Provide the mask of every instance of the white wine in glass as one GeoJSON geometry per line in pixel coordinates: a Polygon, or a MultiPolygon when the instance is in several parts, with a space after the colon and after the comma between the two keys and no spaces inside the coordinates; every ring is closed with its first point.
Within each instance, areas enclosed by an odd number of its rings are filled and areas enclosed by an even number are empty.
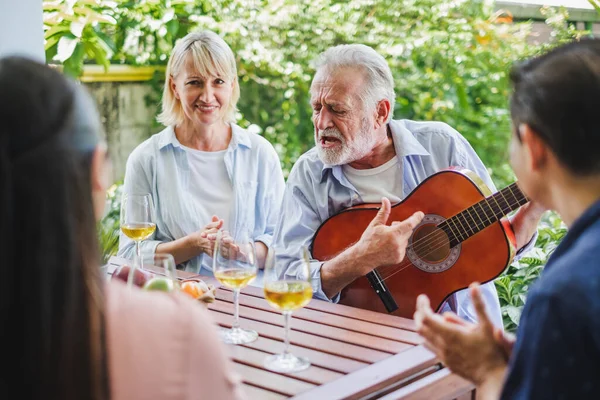
{"type": "Polygon", "coordinates": [[[289,341],[290,321],[292,312],[305,306],[310,302],[313,292],[310,280],[310,257],[306,248],[302,248],[301,254],[294,258],[293,262],[298,264],[300,273],[297,279],[287,279],[279,274],[275,250],[270,248],[265,262],[264,281],[264,290],[265,298],[272,307],[281,311],[284,317],[284,349],[283,353],[268,356],[264,362],[265,367],[270,370],[287,373],[302,371],[311,365],[308,359],[291,354],[289,350],[289,341]]]}
{"type": "Polygon", "coordinates": [[[284,312],[289,311],[293,311],[303,307],[309,303],[312,297],[313,292],[310,283],[305,281],[275,281],[273,282],[265,283],[264,288],[265,299],[272,307],[284,312]]]}
{"type": "Polygon", "coordinates": [[[216,279],[225,286],[233,290],[234,308],[234,320],[231,329],[222,328],[219,332],[222,341],[229,344],[246,344],[254,341],[259,337],[256,331],[241,328],[239,321],[239,298],[240,290],[245,287],[256,278],[258,270],[254,242],[247,237],[233,238],[219,230],[217,236],[213,256],[213,272],[216,279]]]}
{"type": "Polygon", "coordinates": [[[231,289],[241,289],[247,286],[250,282],[256,278],[256,272],[251,270],[247,270],[232,268],[234,269],[230,269],[220,270],[215,272],[215,277],[225,286],[231,289]]]}
{"type": "Polygon", "coordinates": [[[156,225],[153,223],[132,223],[130,224],[126,224],[121,227],[122,232],[128,237],[133,240],[137,242],[142,241],[148,238],[153,234],[156,229],[156,225]]]}
{"type": "Polygon", "coordinates": [[[130,271],[128,283],[131,287],[134,268],[142,267],[141,258],[140,242],[152,236],[156,229],[156,225],[154,221],[154,210],[152,198],[150,194],[137,194],[125,193],[121,201],[120,224],[121,230],[124,234],[135,242],[135,254],[134,267],[130,271]]]}

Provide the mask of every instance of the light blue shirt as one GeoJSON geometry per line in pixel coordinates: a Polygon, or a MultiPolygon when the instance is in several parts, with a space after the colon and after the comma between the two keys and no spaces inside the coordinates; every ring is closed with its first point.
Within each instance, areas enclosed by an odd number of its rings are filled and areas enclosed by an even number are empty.
{"type": "MultiPolygon", "coordinates": [[[[345,176],[341,166],[325,165],[319,158],[315,147],[299,158],[288,177],[282,208],[282,213],[275,232],[274,245],[278,250],[278,264],[282,266],[280,273],[291,279],[303,277],[298,262],[293,260],[292,256],[300,253],[302,246],[309,246],[317,229],[329,217],[348,207],[364,203],[359,193],[345,176]]],[[[405,198],[426,178],[443,169],[451,166],[464,167],[474,172],[485,182],[493,193],[496,189],[485,167],[469,143],[455,130],[446,124],[439,122],[418,122],[407,120],[397,120],[389,123],[401,176],[403,177],[401,198],[405,198]]],[[[496,326],[502,327],[502,317],[497,293],[493,281],[480,286],[491,319],[496,326]]],[[[456,305],[455,312],[464,319],[476,322],[476,314],[466,289],[453,294],[453,299],[444,305],[444,311],[450,309],[449,302],[456,305]]],[[[329,300],[322,289],[320,271],[323,263],[314,259],[311,263],[311,276],[315,298],[329,300]]],[[[535,242],[534,237],[522,251],[531,248],[535,242]]],[[[331,301],[338,302],[339,293],[331,301]]]]}
{"type": "MultiPolygon", "coordinates": [[[[191,175],[188,154],[177,139],[173,127],[168,127],[142,143],[132,152],[127,161],[123,193],[151,193],[155,207],[156,231],[151,238],[142,242],[140,251],[144,254],[153,254],[160,243],[175,240],[202,229],[210,222],[197,219],[199,204],[195,204],[191,194],[194,182],[189,179],[191,175]]],[[[233,188],[234,201],[231,213],[232,219],[228,224],[232,236],[244,234],[270,247],[273,233],[278,218],[285,185],[279,158],[272,145],[263,137],[249,132],[232,123],[232,137],[224,158],[225,166],[233,188]]],[[[198,272],[202,267],[204,275],[212,273],[212,258],[202,254],[184,263],[185,269],[189,271],[198,272]]],[[[123,257],[133,259],[135,251],[135,243],[121,233],[118,254],[123,257]]]]}

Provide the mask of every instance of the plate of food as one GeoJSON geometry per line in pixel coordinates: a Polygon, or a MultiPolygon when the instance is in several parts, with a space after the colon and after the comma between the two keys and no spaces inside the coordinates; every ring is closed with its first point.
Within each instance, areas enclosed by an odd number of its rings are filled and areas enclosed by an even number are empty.
{"type": "Polygon", "coordinates": [[[187,294],[193,298],[202,302],[206,303],[210,303],[214,302],[215,298],[216,287],[212,284],[208,284],[201,279],[196,277],[193,278],[185,279],[180,282],[181,290],[182,292],[187,294]]]}

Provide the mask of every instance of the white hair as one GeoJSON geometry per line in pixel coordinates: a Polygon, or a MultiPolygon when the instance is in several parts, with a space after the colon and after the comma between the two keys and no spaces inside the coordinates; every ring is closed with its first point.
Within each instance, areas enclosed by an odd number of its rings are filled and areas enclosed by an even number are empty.
{"type": "Polygon", "coordinates": [[[387,123],[391,119],[394,111],[395,100],[394,81],[390,68],[385,59],[372,48],[362,44],[346,44],[332,47],[320,54],[316,61],[315,66],[317,71],[323,68],[333,71],[340,68],[355,68],[364,70],[366,81],[364,92],[359,96],[364,107],[376,107],[379,102],[383,99],[387,99],[390,103],[390,112],[386,121],[387,123]]]}
{"type": "Polygon", "coordinates": [[[225,122],[235,122],[236,107],[240,94],[235,58],[231,49],[220,36],[211,31],[196,31],[188,34],[177,42],[172,52],[167,65],[162,101],[162,110],[156,119],[165,126],[178,125],[184,121],[185,115],[180,101],[176,98],[171,86],[171,79],[176,77],[185,65],[188,56],[191,56],[197,73],[204,77],[219,76],[226,80],[233,82],[233,92],[225,114],[225,122]]]}

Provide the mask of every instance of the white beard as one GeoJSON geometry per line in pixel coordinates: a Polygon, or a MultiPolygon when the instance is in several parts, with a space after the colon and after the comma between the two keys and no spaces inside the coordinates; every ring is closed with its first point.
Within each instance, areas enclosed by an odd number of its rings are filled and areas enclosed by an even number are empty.
{"type": "Polygon", "coordinates": [[[316,134],[315,136],[317,151],[318,155],[322,162],[328,165],[342,165],[350,163],[363,158],[371,151],[373,146],[371,134],[368,129],[368,120],[364,118],[361,122],[361,127],[354,140],[350,143],[344,138],[337,128],[329,128],[316,134]],[[328,149],[320,147],[320,140],[321,136],[326,136],[333,137],[340,140],[340,145],[333,148],[328,149]]]}

